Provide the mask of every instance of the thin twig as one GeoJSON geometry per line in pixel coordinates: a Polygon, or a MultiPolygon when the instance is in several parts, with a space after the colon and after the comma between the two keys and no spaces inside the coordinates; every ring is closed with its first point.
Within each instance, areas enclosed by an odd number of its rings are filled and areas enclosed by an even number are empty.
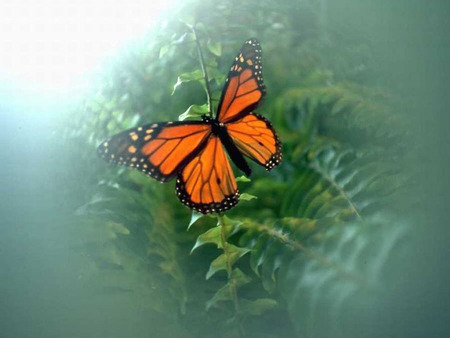
{"type": "Polygon", "coordinates": [[[205,83],[205,89],[207,97],[207,101],[209,113],[211,118],[213,118],[211,100],[211,92],[209,84],[209,80],[206,69],[203,55],[202,51],[195,26],[191,26],[191,28],[193,32],[196,44],[202,71],[205,83]]]}

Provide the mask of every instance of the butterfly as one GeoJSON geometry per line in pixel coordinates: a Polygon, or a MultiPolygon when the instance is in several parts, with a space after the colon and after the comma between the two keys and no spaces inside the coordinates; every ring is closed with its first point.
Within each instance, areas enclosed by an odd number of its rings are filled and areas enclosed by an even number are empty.
{"type": "Polygon", "coordinates": [[[228,156],[247,177],[251,174],[251,170],[244,156],[252,160],[270,170],[282,161],[281,142],[271,124],[268,120],[254,111],[262,102],[266,92],[262,74],[261,46],[256,39],[249,39],[243,45],[233,62],[225,82],[215,118],[203,115],[201,121],[184,121],[152,123],[122,132],[101,143],[97,153],[108,162],[127,166],[143,172],[161,182],[167,182],[176,177],[176,193],[180,201],[189,208],[203,214],[223,212],[235,206],[239,200],[239,192],[228,156]]]}

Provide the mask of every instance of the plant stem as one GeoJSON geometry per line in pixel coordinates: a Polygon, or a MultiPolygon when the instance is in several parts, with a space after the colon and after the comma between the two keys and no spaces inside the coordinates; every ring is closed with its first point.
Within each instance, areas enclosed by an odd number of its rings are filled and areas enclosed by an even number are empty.
{"type": "Polygon", "coordinates": [[[202,71],[205,83],[205,92],[206,90],[208,108],[210,117],[213,118],[211,100],[211,93],[209,84],[209,80],[206,69],[203,55],[202,51],[195,26],[192,26],[191,28],[193,32],[196,44],[202,71]]]}
{"type": "Polygon", "coordinates": [[[229,256],[228,245],[226,237],[226,232],[224,219],[222,214],[217,214],[219,226],[221,227],[221,242],[224,253],[226,257],[226,264],[228,279],[229,284],[230,282],[230,290],[233,301],[236,316],[238,321],[239,329],[239,336],[242,337],[244,336],[244,331],[241,323],[239,319],[239,303],[236,284],[232,276],[232,266],[231,261],[229,256]]]}

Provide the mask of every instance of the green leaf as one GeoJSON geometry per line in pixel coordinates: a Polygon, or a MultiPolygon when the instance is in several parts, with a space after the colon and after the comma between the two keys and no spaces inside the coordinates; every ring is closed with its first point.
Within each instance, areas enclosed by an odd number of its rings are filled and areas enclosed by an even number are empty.
{"type": "Polygon", "coordinates": [[[242,193],[239,198],[240,200],[244,200],[248,201],[253,199],[257,199],[257,197],[253,195],[246,193],[242,193]]]}
{"type": "Polygon", "coordinates": [[[162,58],[166,55],[169,50],[169,45],[163,45],[160,50],[159,55],[160,60],[162,58]]]}
{"type": "Polygon", "coordinates": [[[209,113],[207,104],[203,104],[205,105],[192,105],[184,112],[177,118],[181,121],[185,120],[189,118],[197,118],[197,119],[203,115],[209,113]]]}
{"type": "Polygon", "coordinates": [[[185,42],[188,42],[195,41],[193,33],[191,33],[185,32],[185,33],[181,35],[178,39],[173,39],[173,42],[171,43],[178,45],[176,44],[181,44],[185,42]]]}
{"type": "Polygon", "coordinates": [[[222,254],[214,260],[210,265],[210,267],[206,275],[206,279],[208,279],[213,276],[216,272],[223,270],[227,270],[227,256],[224,254],[222,254]]]}
{"type": "Polygon", "coordinates": [[[194,81],[198,81],[203,80],[203,74],[201,70],[199,69],[189,73],[184,73],[179,76],[175,85],[174,84],[172,95],[173,95],[178,87],[182,84],[188,82],[194,81]]]}
{"type": "Polygon", "coordinates": [[[261,298],[259,299],[253,300],[241,299],[239,304],[240,306],[240,313],[244,316],[260,316],[265,312],[275,307],[277,303],[274,299],[266,298],[261,298]]]}
{"type": "Polygon", "coordinates": [[[243,175],[242,176],[236,177],[236,182],[252,182],[250,181],[252,180],[247,177],[243,175]]]}
{"type": "Polygon", "coordinates": [[[239,287],[247,284],[251,282],[251,278],[244,274],[239,268],[236,268],[232,270],[231,278],[234,282],[237,288],[238,287],[239,287]]]}
{"type": "Polygon", "coordinates": [[[192,212],[191,219],[187,229],[188,231],[190,228],[196,221],[204,216],[203,214],[193,211],[192,212]]]}
{"type": "Polygon", "coordinates": [[[129,229],[127,228],[123,225],[119,223],[113,222],[108,222],[107,224],[107,228],[111,229],[114,233],[125,235],[129,235],[130,233],[129,229]]]}
{"type": "MultiPolygon", "coordinates": [[[[223,223],[227,228],[228,230],[228,227],[233,229],[233,230],[239,226],[242,222],[238,220],[232,219],[225,215],[223,216],[222,217],[223,223]]],[[[219,220],[217,224],[220,225],[220,221],[219,220]]],[[[227,235],[228,237],[228,232],[227,235]]]]}
{"type": "Polygon", "coordinates": [[[212,243],[216,244],[218,248],[222,248],[221,237],[221,230],[222,230],[220,226],[216,226],[216,227],[210,229],[204,233],[198,236],[195,244],[191,250],[191,253],[196,249],[201,246],[208,243],[212,243]]]}
{"type": "Polygon", "coordinates": [[[222,52],[222,50],[220,42],[215,42],[211,40],[208,40],[207,45],[208,50],[213,54],[220,57],[222,52]]]}
{"type": "Polygon", "coordinates": [[[213,297],[208,301],[206,306],[206,310],[208,310],[219,302],[224,301],[230,301],[233,299],[232,288],[232,283],[234,283],[235,287],[239,287],[243,285],[247,284],[252,280],[243,273],[240,269],[237,268],[232,271],[230,281],[215,293],[213,297]]]}
{"type": "Polygon", "coordinates": [[[250,251],[249,249],[245,248],[241,248],[231,244],[227,243],[227,247],[226,248],[228,255],[222,254],[213,261],[210,265],[210,267],[206,275],[206,280],[213,276],[217,272],[223,270],[227,270],[227,261],[229,260],[232,267],[236,261],[250,251]]]}
{"type": "Polygon", "coordinates": [[[231,301],[232,299],[232,287],[230,283],[229,281],[228,283],[217,291],[211,299],[207,302],[206,307],[207,312],[211,307],[216,305],[218,302],[225,301],[231,301]]]}

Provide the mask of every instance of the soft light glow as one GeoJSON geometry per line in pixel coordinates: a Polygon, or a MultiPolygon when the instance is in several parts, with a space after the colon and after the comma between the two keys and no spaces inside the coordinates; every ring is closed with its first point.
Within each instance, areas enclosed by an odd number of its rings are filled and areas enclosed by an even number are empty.
{"type": "Polygon", "coordinates": [[[153,26],[158,15],[172,4],[174,0],[117,0],[113,1],[103,0],[8,0],[0,2],[0,80],[27,86],[37,92],[65,92],[86,81],[86,75],[98,66],[106,56],[132,38],[137,37],[153,26]]]}

